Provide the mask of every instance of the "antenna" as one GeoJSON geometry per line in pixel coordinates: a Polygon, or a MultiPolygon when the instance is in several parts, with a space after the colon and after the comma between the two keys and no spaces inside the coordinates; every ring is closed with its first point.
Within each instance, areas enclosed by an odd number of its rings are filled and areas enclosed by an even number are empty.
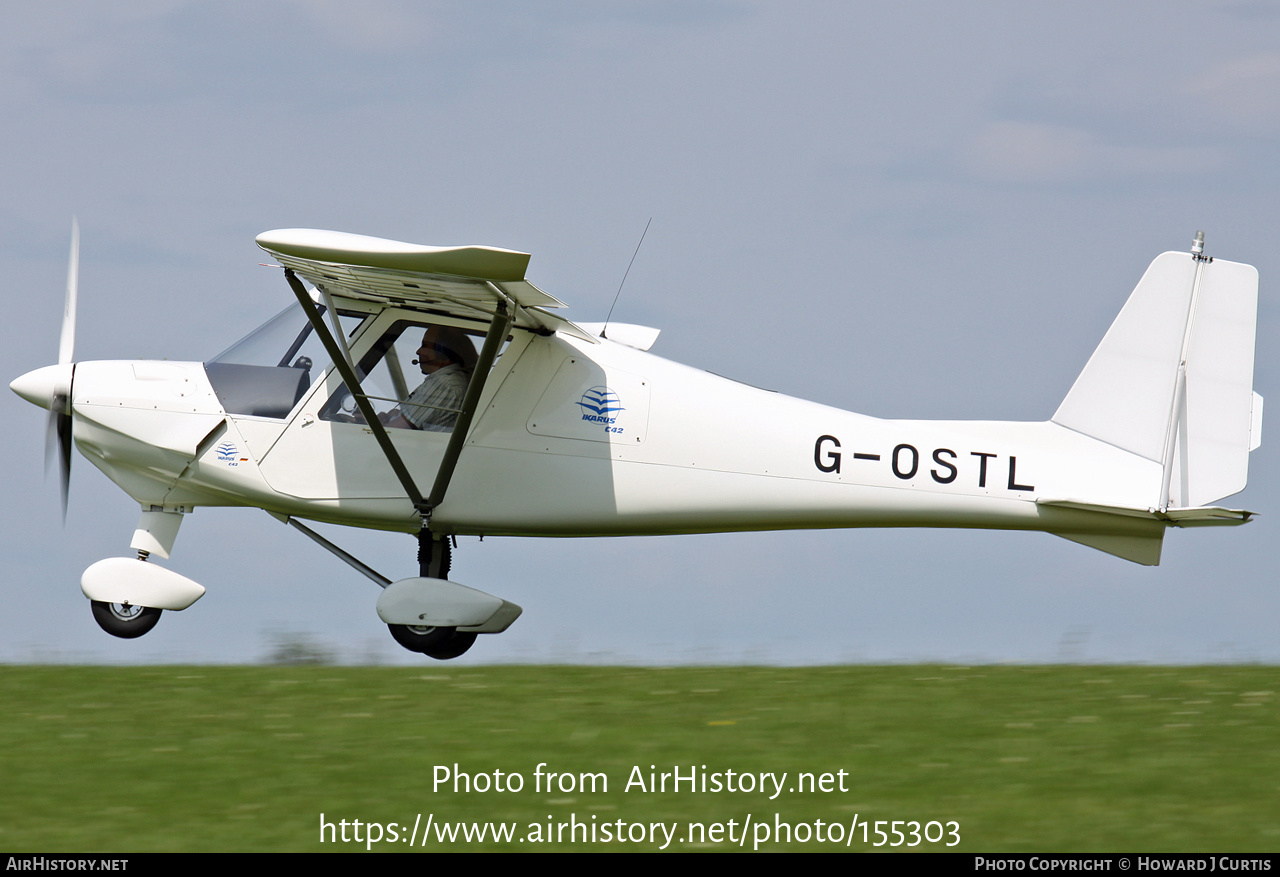
{"type": "Polygon", "coordinates": [[[648,228],[652,221],[652,217],[650,217],[647,223],[622,279],[601,331],[601,337],[607,337],[607,328],[613,311],[615,307],[626,279],[647,233],[648,228]]]}

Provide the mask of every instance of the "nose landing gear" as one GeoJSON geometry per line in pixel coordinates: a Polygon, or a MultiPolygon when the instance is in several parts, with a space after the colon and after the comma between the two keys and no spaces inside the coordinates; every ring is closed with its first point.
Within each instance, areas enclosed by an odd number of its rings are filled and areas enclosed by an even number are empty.
{"type": "Polygon", "coordinates": [[[81,590],[90,601],[94,619],[105,632],[117,637],[131,639],[145,635],[156,625],[163,609],[179,611],[188,607],[203,595],[205,590],[201,585],[167,569],[142,560],[146,552],[141,552],[138,558],[117,557],[101,560],[87,568],[81,579],[81,590]]]}

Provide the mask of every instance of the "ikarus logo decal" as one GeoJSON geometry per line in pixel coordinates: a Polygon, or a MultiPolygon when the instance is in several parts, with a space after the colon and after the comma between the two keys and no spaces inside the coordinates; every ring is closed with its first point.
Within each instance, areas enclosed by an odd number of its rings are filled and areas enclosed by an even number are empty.
{"type": "Polygon", "coordinates": [[[526,423],[526,428],[533,435],[618,444],[636,445],[644,441],[648,424],[650,389],[647,378],[614,369],[606,371],[593,363],[575,356],[568,356],[561,363],[554,376],[535,405],[526,423]]]}
{"type": "Polygon", "coordinates": [[[232,467],[237,466],[239,462],[247,461],[247,457],[241,457],[237,446],[233,442],[225,441],[218,445],[215,449],[217,456],[219,462],[223,462],[232,467]]]}
{"type": "Polygon", "coordinates": [[[582,420],[592,422],[610,425],[615,423],[617,413],[625,410],[620,401],[618,395],[605,386],[596,386],[586,391],[577,404],[583,409],[582,420]]]}

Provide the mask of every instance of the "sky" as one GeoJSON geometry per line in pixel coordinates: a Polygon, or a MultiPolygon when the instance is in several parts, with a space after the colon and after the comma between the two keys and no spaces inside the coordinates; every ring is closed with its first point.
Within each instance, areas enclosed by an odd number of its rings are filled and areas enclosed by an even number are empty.
{"type": "MultiPolygon", "coordinates": [[[[662,329],[654,354],[797,396],[883,418],[1048,420],[1150,260],[1206,231],[1208,254],[1257,266],[1262,279],[1254,389],[1279,403],[1280,314],[1274,291],[1280,223],[1280,9],[1267,2],[1002,3],[666,2],[243,2],[5,3],[0,43],[0,252],[8,326],[0,363],[5,380],[56,361],[72,215],[83,231],[76,359],[208,359],[290,302],[290,291],[253,243],[256,233],[279,227],[328,228],[434,245],[485,244],[532,253],[528,276],[583,322],[603,320],[647,222],[652,220],[613,317],[662,329]]],[[[1246,491],[1223,503],[1260,513],[1247,527],[1169,533],[1160,568],[1143,568],[1046,534],[912,530],[858,530],[585,540],[461,539],[452,578],[523,605],[526,613],[502,636],[484,637],[458,663],[1165,662],[1280,661],[1276,444],[1265,425],[1246,491]]],[[[0,661],[246,663],[301,642],[344,662],[421,663],[393,642],[374,612],[377,587],[257,509],[200,509],[185,520],[169,567],[207,586],[206,596],[138,641],[117,641],[97,629],[77,581],[94,560],[128,554],[137,505],[77,454],[64,526],[55,473],[43,474],[44,413],[8,392],[0,399],[5,467],[0,513],[6,612],[0,615],[0,661]]],[[[411,537],[325,526],[327,536],[394,579],[416,572],[411,537]]]]}

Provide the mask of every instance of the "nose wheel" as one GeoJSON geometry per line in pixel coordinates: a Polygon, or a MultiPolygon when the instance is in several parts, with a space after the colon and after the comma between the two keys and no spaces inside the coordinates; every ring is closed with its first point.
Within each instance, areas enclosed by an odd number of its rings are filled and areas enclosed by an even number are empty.
{"type": "Polygon", "coordinates": [[[162,610],[128,603],[110,603],[94,600],[91,604],[94,619],[104,631],[116,637],[130,639],[139,637],[150,631],[159,620],[162,610]]]}

